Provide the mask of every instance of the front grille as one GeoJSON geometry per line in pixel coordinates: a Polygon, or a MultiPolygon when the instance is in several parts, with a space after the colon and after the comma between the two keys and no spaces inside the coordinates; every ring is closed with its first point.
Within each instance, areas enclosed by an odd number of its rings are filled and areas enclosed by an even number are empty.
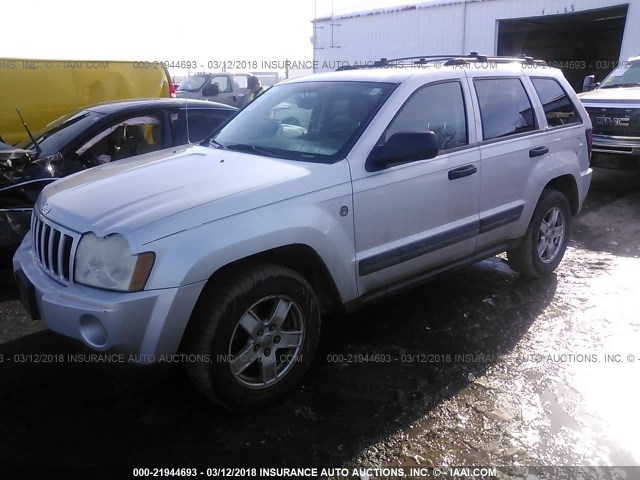
{"type": "Polygon", "coordinates": [[[614,136],[633,137],[640,136],[640,108],[624,108],[594,107],[591,106],[586,108],[593,125],[593,133],[603,135],[614,136]]]}
{"type": "Polygon", "coordinates": [[[49,275],[65,284],[71,283],[72,279],[72,254],[75,250],[78,237],[70,232],[65,232],[57,227],[52,226],[47,222],[39,217],[35,209],[32,218],[31,228],[34,252],[41,266],[49,275]]]}

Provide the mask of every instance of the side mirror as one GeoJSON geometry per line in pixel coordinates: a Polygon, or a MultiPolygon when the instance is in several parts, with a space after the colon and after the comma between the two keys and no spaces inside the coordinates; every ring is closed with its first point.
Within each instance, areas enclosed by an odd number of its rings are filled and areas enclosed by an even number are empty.
{"type": "Polygon", "coordinates": [[[595,82],[595,75],[589,75],[584,78],[583,85],[583,92],[586,92],[594,90],[598,85],[600,85],[595,82]]]}
{"type": "Polygon", "coordinates": [[[411,161],[431,159],[437,156],[439,149],[439,142],[436,134],[432,131],[416,133],[397,133],[392,135],[385,144],[374,148],[366,161],[366,171],[376,171],[384,169],[394,165],[411,162],[411,161]]]}
{"type": "Polygon", "coordinates": [[[210,84],[205,86],[202,91],[202,95],[205,96],[215,96],[219,95],[220,91],[217,83],[215,84],[210,84]]]}

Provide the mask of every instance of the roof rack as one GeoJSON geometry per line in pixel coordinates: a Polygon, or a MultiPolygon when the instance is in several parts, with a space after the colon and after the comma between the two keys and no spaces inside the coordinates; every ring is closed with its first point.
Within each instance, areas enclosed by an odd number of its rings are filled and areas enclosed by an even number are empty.
{"type": "Polygon", "coordinates": [[[370,68],[390,68],[395,66],[420,65],[426,65],[439,62],[442,62],[442,66],[457,66],[467,64],[471,62],[490,63],[520,63],[528,65],[547,66],[546,61],[535,59],[525,54],[518,56],[492,56],[482,55],[477,52],[472,52],[468,55],[456,55],[448,54],[404,57],[391,59],[383,58],[368,64],[356,65],[348,65],[340,66],[336,71],[352,70],[370,68]]]}

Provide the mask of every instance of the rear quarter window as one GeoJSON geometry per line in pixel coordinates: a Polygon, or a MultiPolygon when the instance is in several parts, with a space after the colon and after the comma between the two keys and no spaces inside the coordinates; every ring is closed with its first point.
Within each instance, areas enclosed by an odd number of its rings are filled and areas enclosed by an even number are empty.
{"type": "Polygon", "coordinates": [[[170,118],[174,146],[190,143],[199,143],[210,135],[235,112],[234,111],[211,109],[181,109],[179,113],[171,113],[170,118]]]}
{"type": "Polygon", "coordinates": [[[581,123],[581,119],[574,105],[569,97],[559,83],[554,78],[532,78],[531,80],[542,104],[549,127],[557,127],[561,126],[581,123]]]}
{"type": "Polygon", "coordinates": [[[474,80],[475,87],[479,102],[484,140],[490,140],[537,130],[535,114],[530,100],[522,83],[519,78],[480,78],[474,80]]]}

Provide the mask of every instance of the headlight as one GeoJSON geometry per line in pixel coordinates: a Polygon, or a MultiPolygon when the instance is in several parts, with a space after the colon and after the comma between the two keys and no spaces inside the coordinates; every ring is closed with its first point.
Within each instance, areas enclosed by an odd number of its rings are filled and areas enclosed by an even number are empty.
{"type": "Polygon", "coordinates": [[[87,233],[82,236],[75,255],[74,280],[78,283],[105,289],[121,291],[138,291],[143,289],[150,274],[155,258],[155,253],[148,252],[132,256],[127,239],[123,235],[115,234],[104,237],[98,237],[93,233],[87,233]]]}

